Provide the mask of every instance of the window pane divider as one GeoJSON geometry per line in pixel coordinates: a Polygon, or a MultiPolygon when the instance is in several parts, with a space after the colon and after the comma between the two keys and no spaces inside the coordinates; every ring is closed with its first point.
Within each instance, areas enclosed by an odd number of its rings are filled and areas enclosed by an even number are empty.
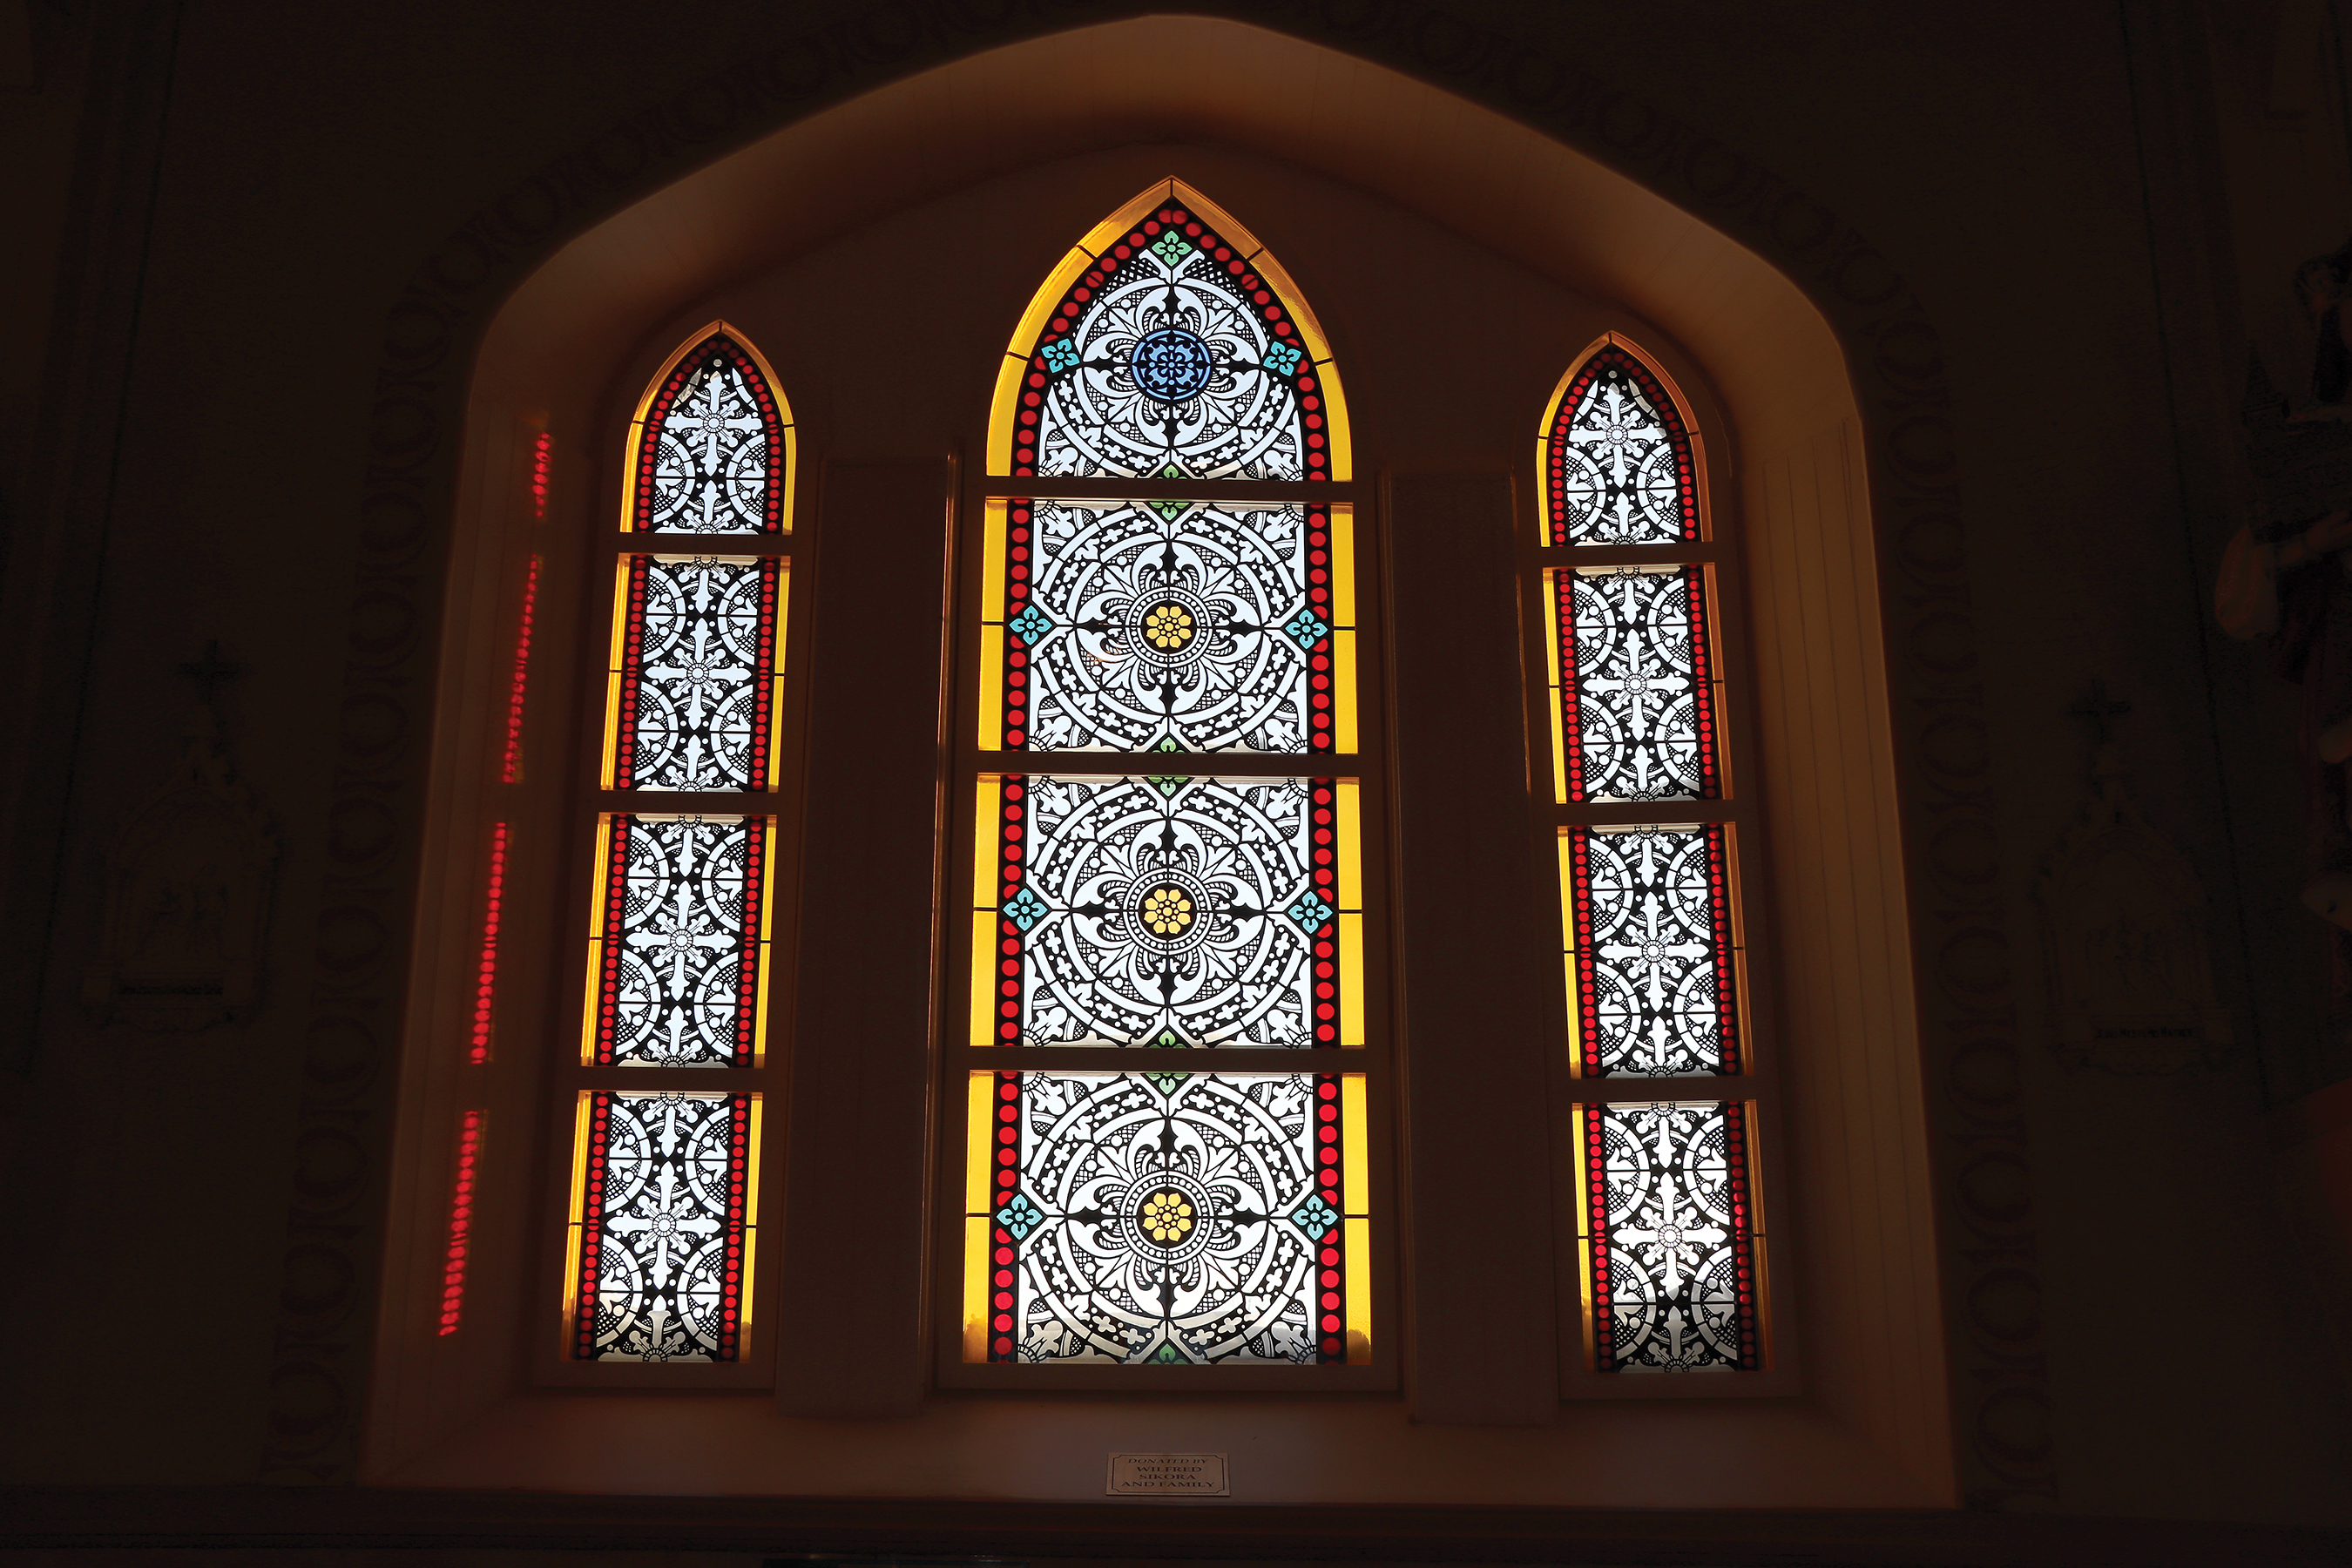
{"type": "Polygon", "coordinates": [[[1549,807],[1559,826],[1673,826],[1689,824],[1746,823],[1749,817],[1741,802],[1724,798],[1689,800],[1623,802],[1576,802],[1549,807]]]}
{"type": "Polygon", "coordinates": [[[1692,563],[1717,563],[1725,558],[1723,550],[1715,541],[1600,545],[1541,546],[1532,552],[1539,567],[1662,566],[1692,563]]]}
{"type": "Polygon", "coordinates": [[[606,553],[613,556],[639,554],[744,557],[791,556],[794,552],[794,542],[791,535],[760,534],[732,534],[672,531],[668,532],[635,532],[610,536],[606,553]]]}
{"type": "Polygon", "coordinates": [[[1751,1072],[1734,1075],[1693,1075],[1649,1077],[1628,1075],[1565,1078],[1559,1088],[1563,1099],[1575,1103],[1633,1103],[1766,1101],[1772,1100],[1777,1089],[1768,1076],[1751,1072]]]}
{"type": "Polygon", "coordinates": [[[1171,479],[1132,477],[1049,478],[986,476],[974,480],[981,496],[1078,500],[1192,500],[1224,505],[1257,502],[1353,504],[1364,499],[1360,481],[1309,480],[1289,481],[1239,479],[1171,479]]]}
{"type": "Polygon", "coordinates": [[[772,1059],[763,1065],[683,1067],[636,1066],[622,1064],[593,1066],[572,1061],[566,1068],[575,1090],[631,1094],[664,1092],[707,1093],[759,1093],[773,1088],[766,1079],[776,1066],[772,1059]]]}
{"type": "Polygon", "coordinates": [[[649,816],[745,816],[778,814],[782,796],[779,793],[727,793],[641,790],[596,790],[592,795],[592,806],[596,812],[649,816]]]}
{"type": "Polygon", "coordinates": [[[1124,1074],[1189,1073],[1376,1073],[1383,1068],[1386,1052],[1358,1047],[1297,1049],[1275,1047],[1202,1047],[1167,1048],[1146,1047],[1012,1047],[966,1045],[951,1047],[960,1068],[969,1071],[1114,1072],[1124,1074]]]}
{"type": "Polygon", "coordinates": [[[1361,753],[1148,752],[1098,751],[1032,752],[981,750],[976,754],[980,773],[1104,776],[1362,778],[1368,771],[1361,753]]]}

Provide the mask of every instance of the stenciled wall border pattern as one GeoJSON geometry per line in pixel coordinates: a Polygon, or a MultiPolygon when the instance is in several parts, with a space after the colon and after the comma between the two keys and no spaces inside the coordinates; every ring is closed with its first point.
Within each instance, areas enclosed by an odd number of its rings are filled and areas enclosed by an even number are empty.
{"type": "Polygon", "coordinates": [[[1511,117],[1630,176],[1748,246],[1798,283],[1837,331],[1858,385],[1877,532],[1951,1344],[1956,1433],[1969,1504],[1998,1509],[2056,1497],[2011,957],[2000,883],[1988,726],[1969,584],[1948,387],[1937,333],[1894,265],[1830,209],[1687,121],[1612,86],[1596,65],[1572,63],[1425,4],[1324,0],[1182,5],[1064,0],[877,0],[850,19],[727,57],[736,62],[622,121],[490,200],[419,266],[386,315],[357,521],[359,559],[337,734],[324,893],[313,969],[264,1479],[345,1483],[354,1477],[376,1299],[403,995],[407,981],[444,569],[468,365],[488,318],[513,285],[577,232],[723,153],[840,100],[966,54],[1071,26],[1177,9],[1264,26],[1402,71],[1511,117]]]}

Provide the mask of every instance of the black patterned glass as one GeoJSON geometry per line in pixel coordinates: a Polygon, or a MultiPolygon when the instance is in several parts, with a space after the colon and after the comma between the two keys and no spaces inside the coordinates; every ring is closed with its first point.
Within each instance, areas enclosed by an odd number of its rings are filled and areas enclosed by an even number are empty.
{"type": "Polygon", "coordinates": [[[749,1152],[754,1107],[751,1096],[667,1093],[597,1093],[591,1100],[583,1161],[582,1257],[572,1353],[579,1359],[649,1362],[733,1361],[739,1349],[747,1223],[749,1152]]]}
{"type": "Polygon", "coordinates": [[[1600,1370],[1630,1373],[1748,1370],[1757,1365],[1752,1208],[1745,1147],[1745,1107],[1738,1103],[1628,1104],[1587,1107],[1583,1114],[1588,1177],[1588,1228],[1597,1360],[1600,1370]]]}
{"type": "Polygon", "coordinates": [[[1329,524],[1324,510],[1297,505],[1223,505],[1183,500],[1088,503],[1038,500],[1028,504],[1024,603],[1008,621],[1009,744],[1052,750],[1302,752],[1329,749],[1328,699],[1333,630],[1328,590],[1329,524]]]}
{"type": "Polygon", "coordinates": [[[1171,1364],[1346,1360],[1339,1082],[1334,1075],[1234,1075],[1171,1072],[1123,1075],[1026,1073],[996,1075],[1013,1164],[996,1186],[991,1232],[998,1252],[995,1361],[1171,1364]]]}

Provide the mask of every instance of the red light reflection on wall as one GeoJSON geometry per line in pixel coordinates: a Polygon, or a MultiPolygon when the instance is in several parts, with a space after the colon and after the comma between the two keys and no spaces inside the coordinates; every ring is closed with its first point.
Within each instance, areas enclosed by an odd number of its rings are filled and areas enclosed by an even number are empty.
{"type": "Polygon", "coordinates": [[[536,594],[541,565],[541,557],[536,554],[530,557],[510,681],[501,781],[509,784],[519,782],[521,767],[521,742],[528,662],[530,656],[536,594]]]}
{"type": "Polygon", "coordinates": [[[509,845],[509,825],[502,822],[494,825],[488,870],[483,934],[478,966],[477,991],[468,1061],[473,1065],[483,1065],[489,1058],[493,1023],[493,1005],[498,945],[501,917],[504,876],[509,845]]]}
{"type": "Polygon", "coordinates": [[[456,1332],[460,1321],[477,1168],[480,1153],[486,1114],[479,1110],[467,1110],[461,1127],[445,1268],[439,1332],[443,1337],[456,1332]]]}

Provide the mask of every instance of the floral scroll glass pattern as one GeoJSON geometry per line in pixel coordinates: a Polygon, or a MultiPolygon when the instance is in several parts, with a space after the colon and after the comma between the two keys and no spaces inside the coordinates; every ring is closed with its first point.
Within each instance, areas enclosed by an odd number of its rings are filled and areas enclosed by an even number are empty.
{"type": "Polygon", "coordinates": [[[1699,538],[1691,445],[1677,405],[1639,360],[1621,349],[1606,347],[1592,356],[1561,395],[1544,446],[1551,542],[1557,545],[1688,542],[1699,538]]]}
{"type": "Polygon", "coordinates": [[[592,947],[584,1059],[595,1065],[729,1067],[754,1065],[764,1006],[768,938],[769,848],[772,819],[617,815],[606,819],[600,836],[600,875],[592,947]]]}
{"type": "Polygon", "coordinates": [[[997,852],[982,862],[1002,868],[975,938],[1000,961],[977,971],[974,1044],[1303,1047],[1356,1042],[1361,917],[1349,901],[1356,879],[1341,805],[1352,784],[1305,779],[1078,778],[1034,775],[983,782],[982,810],[994,809],[997,852]]]}
{"type": "Polygon", "coordinates": [[[630,528],[636,531],[762,534],[782,531],[787,515],[789,426],[755,357],[723,333],[715,333],[682,356],[651,395],[640,417],[632,470],[630,528]]]}
{"type": "Polygon", "coordinates": [[[1013,475],[1297,480],[1331,477],[1330,439],[1320,373],[1304,336],[1251,259],[1254,247],[1231,242],[1185,207],[1171,205],[1145,216],[1091,261],[1049,313],[1023,377],[1011,454],[1013,475]]]}
{"type": "Polygon", "coordinates": [[[611,677],[609,788],[677,791],[750,791],[769,785],[782,592],[788,563],[781,560],[635,556],[623,559],[616,592],[616,666],[611,677]]]}
{"type": "Polygon", "coordinates": [[[1725,836],[1722,826],[1570,828],[1561,835],[1561,868],[1574,1041],[1582,1076],[1734,1074],[1740,1070],[1725,836]]]}
{"type": "Polygon", "coordinates": [[[1714,657],[1707,626],[1705,567],[1694,565],[1664,568],[1586,568],[1549,572],[1553,613],[1557,783],[1566,802],[1613,802],[1715,798],[1720,788],[1714,657]]]}
{"type": "Polygon", "coordinates": [[[1603,1372],[1751,1371],[1759,1365],[1756,1303],[1759,1299],[1744,1104],[1733,1103],[1593,1105],[1579,1111],[1587,1176],[1582,1229],[1595,1365],[1603,1372]]]}
{"type": "Polygon", "coordinates": [[[972,1125],[979,1150],[967,1190],[981,1253],[967,1286],[967,1356],[998,1362],[1192,1364],[1228,1362],[1318,1363],[1368,1359],[1361,1078],[1351,1075],[1229,1075],[1173,1072],[1132,1075],[1018,1073],[972,1075],[972,1125]]]}
{"type": "Polygon", "coordinates": [[[736,1360],[750,1306],[747,1280],[750,1234],[754,1224],[750,1177],[757,1152],[759,1104],[756,1095],[595,1093],[583,1097],[575,1172],[576,1205],[572,1246],[572,1353],[578,1360],[730,1362],[736,1360]]]}
{"type": "MultiPolygon", "coordinates": [[[[992,523],[990,608],[1004,615],[989,626],[989,656],[999,670],[1001,730],[988,740],[1010,749],[1307,752],[1334,749],[1334,690],[1353,671],[1352,584],[1334,584],[1352,570],[1329,508],[1174,500],[1082,502],[1014,500],[992,523]]],[[[1352,744],[1351,708],[1340,716],[1344,740],[1352,744]]]]}

